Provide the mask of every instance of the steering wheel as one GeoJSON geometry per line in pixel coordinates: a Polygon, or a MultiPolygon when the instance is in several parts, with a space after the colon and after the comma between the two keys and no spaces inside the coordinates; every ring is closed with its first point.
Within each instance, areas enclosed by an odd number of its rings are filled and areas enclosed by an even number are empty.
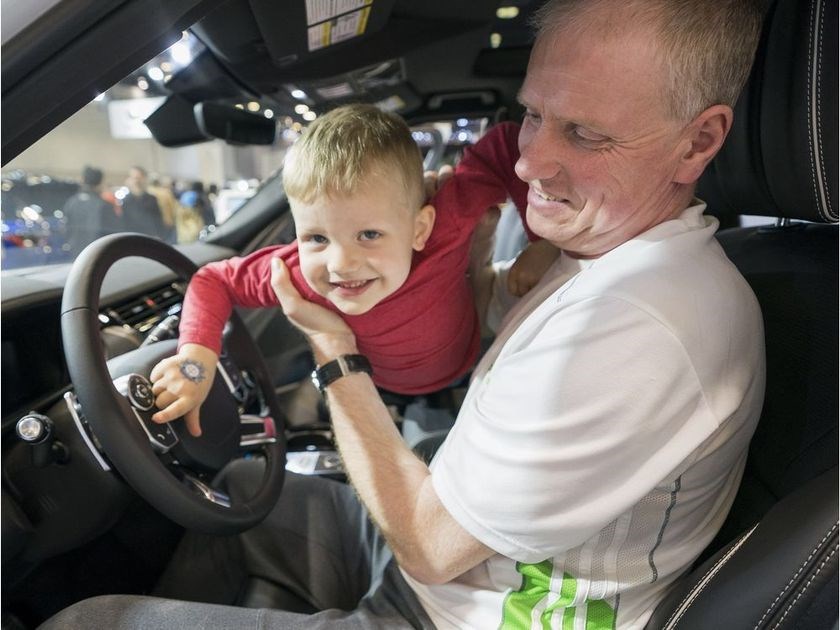
{"type": "Polygon", "coordinates": [[[123,234],[105,236],[83,250],[73,265],[64,290],[61,311],[61,325],[66,362],[84,417],[111,463],[130,486],[160,512],[186,528],[219,535],[239,532],[251,528],[267,516],[281,493],[285,468],[285,421],[260,352],[236,313],[230,318],[231,328],[210,394],[201,409],[202,437],[191,437],[182,420],[160,426],[150,420],[155,408],[148,377],[154,364],[177,351],[174,339],[144,346],[106,362],[103,343],[100,335],[99,296],[106,273],[118,260],[134,256],[152,259],[165,265],[181,279],[188,280],[198,268],[189,259],[165,243],[140,234],[123,234]],[[249,499],[237,503],[213,486],[213,475],[242,453],[244,448],[260,450],[266,461],[262,482],[249,499]],[[261,408],[258,414],[240,415],[245,400],[261,408]]]}

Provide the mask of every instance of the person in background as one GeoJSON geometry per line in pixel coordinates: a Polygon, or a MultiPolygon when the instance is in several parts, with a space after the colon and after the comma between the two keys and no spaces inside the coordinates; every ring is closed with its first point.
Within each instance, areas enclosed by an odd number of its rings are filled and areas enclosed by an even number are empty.
{"type": "Polygon", "coordinates": [[[67,222],[67,241],[74,256],[90,243],[100,237],[118,230],[118,221],[113,207],[102,196],[102,190],[103,172],[97,168],[85,166],[82,172],[81,190],[66,201],[62,209],[67,222]]]}
{"type": "Polygon", "coordinates": [[[122,230],[130,232],[137,232],[158,238],[167,242],[175,241],[173,230],[166,225],[157,198],[148,192],[147,173],[145,169],[139,166],[133,166],[129,170],[126,182],[129,192],[122,200],[122,230]]]}
{"type": "Polygon", "coordinates": [[[154,196],[158,204],[163,222],[169,233],[168,237],[165,239],[169,242],[174,242],[172,238],[172,233],[176,226],[177,208],[178,202],[172,191],[166,177],[153,176],[147,189],[150,194],[154,196]]]}
{"type": "Polygon", "coordinates": [[[199,215],[205,226],[215,225],[216,221],[214,210],[212,205],[201,181],[194,181],[186,192],[181,195],[181,203],[193,208],[199,215]],[[184,202],[186,197],[189,202],[184,202]]]}
{"type": "Polygon", "coordinates": [[[207,198],[209,202],[211,208],[215,211],[216,201],[218,198],[218,188],[217,184],[213,183],[208,186],[207,191],[207,198]]]}

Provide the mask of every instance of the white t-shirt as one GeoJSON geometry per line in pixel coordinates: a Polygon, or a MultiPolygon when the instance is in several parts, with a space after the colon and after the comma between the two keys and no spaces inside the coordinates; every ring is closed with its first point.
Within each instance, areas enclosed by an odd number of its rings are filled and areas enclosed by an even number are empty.
{"type": "Polygon", "coordinates": [[[763,318],[751,289],[714,239],[716,220],[702,216],[705,205],[698,202],[675,219],[659,225],[596,260],[583,262],[564,256],[508,316],[496,342],[480,362],[456,423],[432,464],[433,484],[444,506],[468,532],[498,553],[446,585],[426,586],[406,576],[433,621],[441,628],[642,628],[668,587],[710,542],[724,520],[740,481],[749,441],[760,413],[764,388],[763,318]]]}

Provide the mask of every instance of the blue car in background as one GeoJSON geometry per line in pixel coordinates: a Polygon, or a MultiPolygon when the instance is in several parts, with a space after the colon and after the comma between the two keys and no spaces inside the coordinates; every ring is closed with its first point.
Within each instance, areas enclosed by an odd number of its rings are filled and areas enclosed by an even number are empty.
{"type": "Polygon", "coordinates": [[[2,180],[0,210],[2,214],[2,268],[7,269],[71,262],[73,258],[66,236],[66,221],[62,209],[66,201],[79,190],[78,182],[56,180],[46,176],[36,176],[21,172],[14,172],[2,180]]]}

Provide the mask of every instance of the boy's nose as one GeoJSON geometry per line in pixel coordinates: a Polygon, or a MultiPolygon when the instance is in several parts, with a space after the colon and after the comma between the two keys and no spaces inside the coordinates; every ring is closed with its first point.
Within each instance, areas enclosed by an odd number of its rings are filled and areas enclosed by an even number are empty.
{"type": "Polygon", "coordinates": [[[328,270],[332,273],[345,274],[357,270],[359,266],[359,259],[352,247],[343,247],[337,245],[333,247],[328,260],[328,270]]]}

